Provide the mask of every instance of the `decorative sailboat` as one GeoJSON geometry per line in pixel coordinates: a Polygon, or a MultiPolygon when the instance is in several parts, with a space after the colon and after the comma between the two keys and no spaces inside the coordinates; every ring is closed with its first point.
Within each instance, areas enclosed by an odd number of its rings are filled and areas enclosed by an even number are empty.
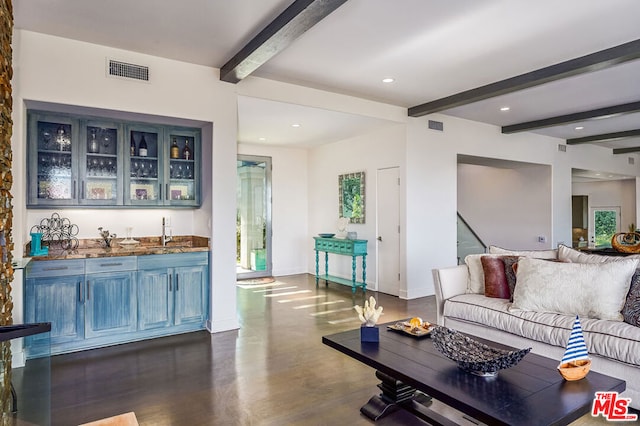
{"type": "Polygon", "coordinates": [[[558,367],[560,374],[568,381],[578,380],[584,378],[588,373],[590,369],[591,363],[586,346],[580,321],[578,316],[576,316],[564,355],[558,367]]]}

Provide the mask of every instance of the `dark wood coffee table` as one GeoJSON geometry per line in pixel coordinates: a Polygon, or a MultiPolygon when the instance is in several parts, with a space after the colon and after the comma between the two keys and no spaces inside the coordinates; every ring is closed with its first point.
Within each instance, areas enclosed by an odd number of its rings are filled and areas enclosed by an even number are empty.
{"type": "MultiPolygon", "coordinates": [[[[591,371],[585,379],[572,382],[565,381],[557,371],[558,361],[530,353],[516,366],[499,372],[495,377],[480,377],[459,369],[456,364],[439,353],[434,347],[430,337],[418,338],[388,330],[384,324],[380,326],[380,343],[361,343],[359,329],[353,330],[322,337],[323,343],[377,370],[376,375],[381,381],[378,386],[383,392],[371,398],[360,410],[367,416],[375,420],[398,408],[405,409],[433,424],[449,425],[454,423],[434,412],[427,407],[432,397],[484,423],[492,425],[561,425],[570,423],[590,411],[596,391],[612,391],[623,392],[626,388],[625,381],[591,371]]],[[[478,339],[492,346],[513,349],[506,346],[484,340],[478,339]]]]}

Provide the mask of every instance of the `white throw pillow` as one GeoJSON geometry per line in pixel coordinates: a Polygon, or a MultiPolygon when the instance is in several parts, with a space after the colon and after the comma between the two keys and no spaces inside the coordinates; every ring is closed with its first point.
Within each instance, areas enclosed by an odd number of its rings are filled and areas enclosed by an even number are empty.
{"type": "Polygon", "coordinates": [[[554,262],[529,258],[521,258],[518,263],[517,276],[517,284],[515,288],[511,310],[550,312],[600,319],[619,321],[624,320],[621,311],[631,283],[631,279],[638,265],[638,259],[626,259],[614,262],[600,263],[572,263],[554,262]]]}
{"type": "Polygon", "coordinates": [[[484,294],[484,273],[481,261],[481,257],[485,254],[472,254],[466,256],[464,261],[468,268],[469,272],[467,286],[467,293],[484,294]]]}
{"type": "Polygon", "coordinates": [[[588,254],[563,245],[559,245],[558,252],[558,259],[564,262],[581,263],[600,263],[613,262],[626,259],[636,259],[640,258],[640,255],[618,256],[611,256],[595,254],[588,254]]]}
{"type": "Polygon", "coordinates": [[[506,255],[517,256],[530,257],[540,259],[558,259],[558,249],[538,250],[511,250],[491,245],[489,247],[489,254],[506,255]]]}

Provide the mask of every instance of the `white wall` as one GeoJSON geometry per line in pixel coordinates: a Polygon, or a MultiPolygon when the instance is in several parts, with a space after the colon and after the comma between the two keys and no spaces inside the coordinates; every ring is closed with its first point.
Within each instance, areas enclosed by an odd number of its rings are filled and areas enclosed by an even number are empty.
{"type": "Polygon", "coordinates": [[[307,272],[307,258],[310,251],[308,237],[308,217],[307,213],[308,199],[308,153],[306,149],[246,144],[238,144],[238,154],[255,155],[271,157],[272,161],[272,260],[273,266],[272,275],[277,276],[296,274],[307,272]]]}
{"type": "Polygon", "coordinates": [[[457,154],[549,165],[551,169],[551,209],[547,213],[551,221],[551,233],[547,239],[549,247],[554,247],[560,242],[571,243],[571,168],[580,168],[639,176],[638,166],[630,165],[626,156],[614,156],[610,149],[594,146],[567,146],[566,152],[560,152],[557,146],[565,141],[554,138],[528,133],[507,135],[501,134],[499,127],[465,120],[440,114],[409,120],[407,134],[407,204],[407,231],[406,252],[408,298],[433,294],[432,269],[456,264],[457,154]],[[428,118],[444,122],[444,132],[430,131],[427,126],[428,118]]]}
{"type": "MultiPolygon", "coordinates": [[[[588,208],[597,207],[621,207],[620,229],[621,232],[626,232],[629,224],[634,223],[637,227],[636,216],[636,184],[635,179],[630,179],[626,180],[621,180],[597,182],[573,183],[572,188],[573,195],[588,195],[588,208]]],[[[592,219],[590,216],[589,221],[590,230],[593,226],[592,219]]]]}
{"type": "Polygon", "coordinates": [[[235,285],[235,250],[229,250],[235,243],[235,199],[235,174],[237,119],[237,103],[236,86],[220,82],[218,71],[211,68],[16,29],[13,42],[14,57],[13,104],[14,130],[12,140],[14,168],[14,227],[15,255],[21,258],[23,245],[27,242],[29,228],[43,217],[50,217],[51,210],[26,210],[26,163],[26,105],[41,102],[104,110],[108,113],[125,112],[150,121],[172,119],[203,123],[203,207],[198,210],[124,210],[118,209],[56,210],[80,225],[80,237],[95,237],[98,225],[123,234],[125,226],[131,224],[136,235],[160,233],[160,216],[171,214],[175,234],[183,233],[204,235],[212,238],[211,288],[211,331],[237,328],[235,285]],[[151,80],[147,83],[106,77],[105,66],[107,58],[149,66],[151,80]]]}
{"type": "Polygon", "coordinates": [[[519,163],[509,163],[515,168],[502,168],[471,164],[458,164],[458,177],[457,193],[458,211],[486,245],[496,245],[501,247],[523,249],[542,249],[551,247],[549,242],[542,243],[538,242],[538,236],[543,236],[549,239],[552,234],[551,211],[552,194],[551,181],[551,167],[547,165],[533,165],[523,166],[519,163]]]}
{"type": "MultiPolygon", "coordinates": [[[[367,283],[373,289],[377,289],[376,276],[377,261],[376,248],[376,173],[379,168],[399,167],[401,177],[405,170],[404,143],[406,139],[405,126],[397,123],[368,134],[311,149],[309,156],[309,233],[305,242],[306,251],[310,254],[308,261],[308,271],[315,274],[315,258],[312,237],[323,232],[336,232],[339,214],[338,201],[338,176],[342,174],[361,171],[365,171],[365,224],[349,224],[348,230],[357,232],[358,238],[368,240],[367,273],[367,283]]],[[[330,255],[330,274],[351,279],[352,269],[351,257],[330,255]]],[[[406,292],[406,284],[401,283],[401,293],[406,292]]],[[[358,259],[358,277],[360,277],[361,264],[358,259]]],[[[320,261],[323,269],[324,262],[320,261]]],[[[404,229],[403,222],[400,229],[404,229]]]]}

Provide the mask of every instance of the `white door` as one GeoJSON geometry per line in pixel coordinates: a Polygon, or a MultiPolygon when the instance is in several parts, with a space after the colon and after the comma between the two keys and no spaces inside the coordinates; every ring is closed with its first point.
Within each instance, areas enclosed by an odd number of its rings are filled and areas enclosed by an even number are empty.
{"type": "Polygon", "coordinates": [[[376,246],[377,250],[377,273],[378,291],[388,294],[398,296],[400,284],[400,199],[399,170],[396,166],[392,168],[381,169],[377,170],[377,191],[376,202],[377,236],[376,246]]]}

